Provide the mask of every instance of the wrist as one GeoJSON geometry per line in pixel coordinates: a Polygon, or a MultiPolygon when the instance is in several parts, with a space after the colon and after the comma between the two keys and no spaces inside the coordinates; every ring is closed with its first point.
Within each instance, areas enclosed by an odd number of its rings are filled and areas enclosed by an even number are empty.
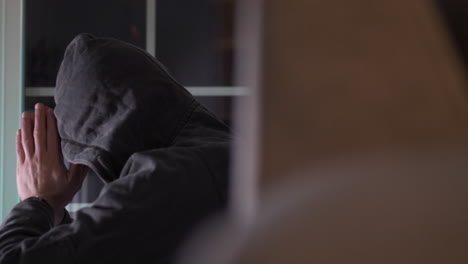
{"type": "Polygon", "coordinates": [[[63,220],[65,212],[64,208],[59,208],[61,209],[54,209],[54,226],[57,226],[61,224],[63,220]]]}
{"type": "Polygon", "coordinates": [[[59,225],[62,221],[64,216],[64,213],[65,211],[63,207],[55,207],[46,199],[42,197],[38,196],[32,196],[22,201],[30,199],[39,201],[45,204],[51,209],[52,209],[53,214],[53,218],[54,226],[55,226],[59,225]]]}
{"type": "Polygon", "coordinates": [[[62,206],[60,206],[55,203],[54,204],[52,199],[48,200],[49,199],[39,197],[39,199],[41,199],[51,207],[54,213],[54,226],[55,226],[59,225],[62,221],[64,216],[64,207],[62,206]]]}

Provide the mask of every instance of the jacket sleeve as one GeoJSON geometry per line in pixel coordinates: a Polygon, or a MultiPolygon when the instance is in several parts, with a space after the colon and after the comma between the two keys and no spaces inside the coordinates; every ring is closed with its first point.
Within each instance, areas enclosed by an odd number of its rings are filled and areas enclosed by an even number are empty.
{"type": "MultiPolygon", "coordinates": [[[[32,251],[36,248],[35,245],[39,237],[43,235],[53,228],[54,216],[53,209],[43,200],[35,197],[31,197],[17,204],[8,215],[0,227],[0,263],[18,263],[23,260],[22,255],[25,248],[32,251]]],[[[69,224],[72,220],[68,212],[66,210],[61,224],[69,224]]]]}
{"type": "Polygon", "coordinates": [[[53,211],[47,204],[39,200],[27,199],[15,206],[0,229],[0,263],[146,263],[149,258],[157,263],[171,262],[178,248],[187,236],[200,221],[223,206],[210,173],[198,157],[201,155],[190,155],[184,152],[172,153],[169,159],[164,151],[158,151],[145,155],[134,155],[133,161],[129,162],[125,174],[115,181],[106,185],[98,198],[91,207],[81,209],[75,214],[73,223],[53,227],[53,211]],[[158,163],[154,160],[166,160],[158,163]]]}

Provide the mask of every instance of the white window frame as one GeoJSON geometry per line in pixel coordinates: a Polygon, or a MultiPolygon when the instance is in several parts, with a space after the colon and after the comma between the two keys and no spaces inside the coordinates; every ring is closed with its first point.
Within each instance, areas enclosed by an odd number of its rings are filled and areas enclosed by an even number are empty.
{"type": "Polygon", "coordinates": [[[16,189],[16,164],[15,141],[15,135],[20,126],[20,116],[23,109],[23,77],[22,73],[23,47],[23,0],[0,0],[0,219],[3,219],[11,209],[18,201],[18,197],[16,189]]]}

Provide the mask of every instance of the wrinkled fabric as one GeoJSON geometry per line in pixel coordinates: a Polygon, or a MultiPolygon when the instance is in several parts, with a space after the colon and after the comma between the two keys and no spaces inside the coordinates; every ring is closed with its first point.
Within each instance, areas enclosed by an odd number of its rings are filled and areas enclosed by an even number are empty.
{"type": "Polygon", "coordinates": [[[55,95],[56,106],[55,111],[64,157],[68,162],[86,164],[106,183],[100,195],[91,207],[78,211],[73,222],[52,227],[53,212],[47,204],[27,199],[14,207],[0,228],[0,263],[147,263],[171,263],[180,245],[197,225],[209,216],[225,208],[227,201],[229,162],[230,130],[222,122],[191,96],[189,92],[173,79],[161,63],[141,49],[118,40],[98,38],[88,34],[81,34],[74,39],[67,48],[57,79],[55,95]]]}

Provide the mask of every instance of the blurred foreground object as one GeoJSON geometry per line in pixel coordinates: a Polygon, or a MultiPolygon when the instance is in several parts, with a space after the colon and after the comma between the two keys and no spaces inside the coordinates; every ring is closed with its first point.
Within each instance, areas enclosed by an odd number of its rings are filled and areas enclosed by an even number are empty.
{"type": "MultiPolygon", "coordinates": [[[[290,1],[273,0],[264,2],[260,12],[262,35],[259,63],[260,71],[253,94],[258,98],[259,127],[251,137],[255,139],[258,164],[250,164],[247,155],[242,159],[242,145],[238,152],[238,166],[252,165],[258,192],[248,197],[258,197],[256,216],[238,221],[238,210],[201,231],[182,254],[182,263],[467,263],[468,259],[468,199],[466,193],[468,185],[468,156],[466,152],[468,129],[467,84],[463,66],[439,11],[432,1],[420,0],[408,1],[338,0],[320,1],[294,0],[290,1]]],[[[241,188],[234,199],[241,201],[243,196],[241,188]]],[[[245,177],[239,172],[233,179],[245,177]]]]}
{"type": "Polygon", "coordinates": [[[313,178],[291,183],[276,189],[264,202],[254,223],[247,226],[226,222],[215,231],[211,230],[211,238],[202,237],[195,244],[198,248],[184,253],[187,263],[199,264],[204,263],[246,264],[307,263],[410,263],[414,264],[443,263],[468,263],[468,197],[466,193],[468,186],[468,153],[461,148],[412,153],[375,154],[370,156],[334,162],[325,167],[306,170],[293,176],[313,178]],[[204,250],[198,245],[208,246],[204,250]]]}
{"type": "Polygon", "coordinates": [[[400,148],[417,150],[429,146],[442,146],[448,144],[457,144],[467,138],[468,130],[467,83],[462,61],[456,50],[439,11],[432,1],[422,0],[375,1],[371,0],[290,1],[272,0],[264,2],[264,27],[262,71],[261,117],[260,154],[260,192],[269,186],[289,180],[292,171],[321,164],[325,160],[352,156],[356,154],[375,151],[384,152],[400,148]]]}

